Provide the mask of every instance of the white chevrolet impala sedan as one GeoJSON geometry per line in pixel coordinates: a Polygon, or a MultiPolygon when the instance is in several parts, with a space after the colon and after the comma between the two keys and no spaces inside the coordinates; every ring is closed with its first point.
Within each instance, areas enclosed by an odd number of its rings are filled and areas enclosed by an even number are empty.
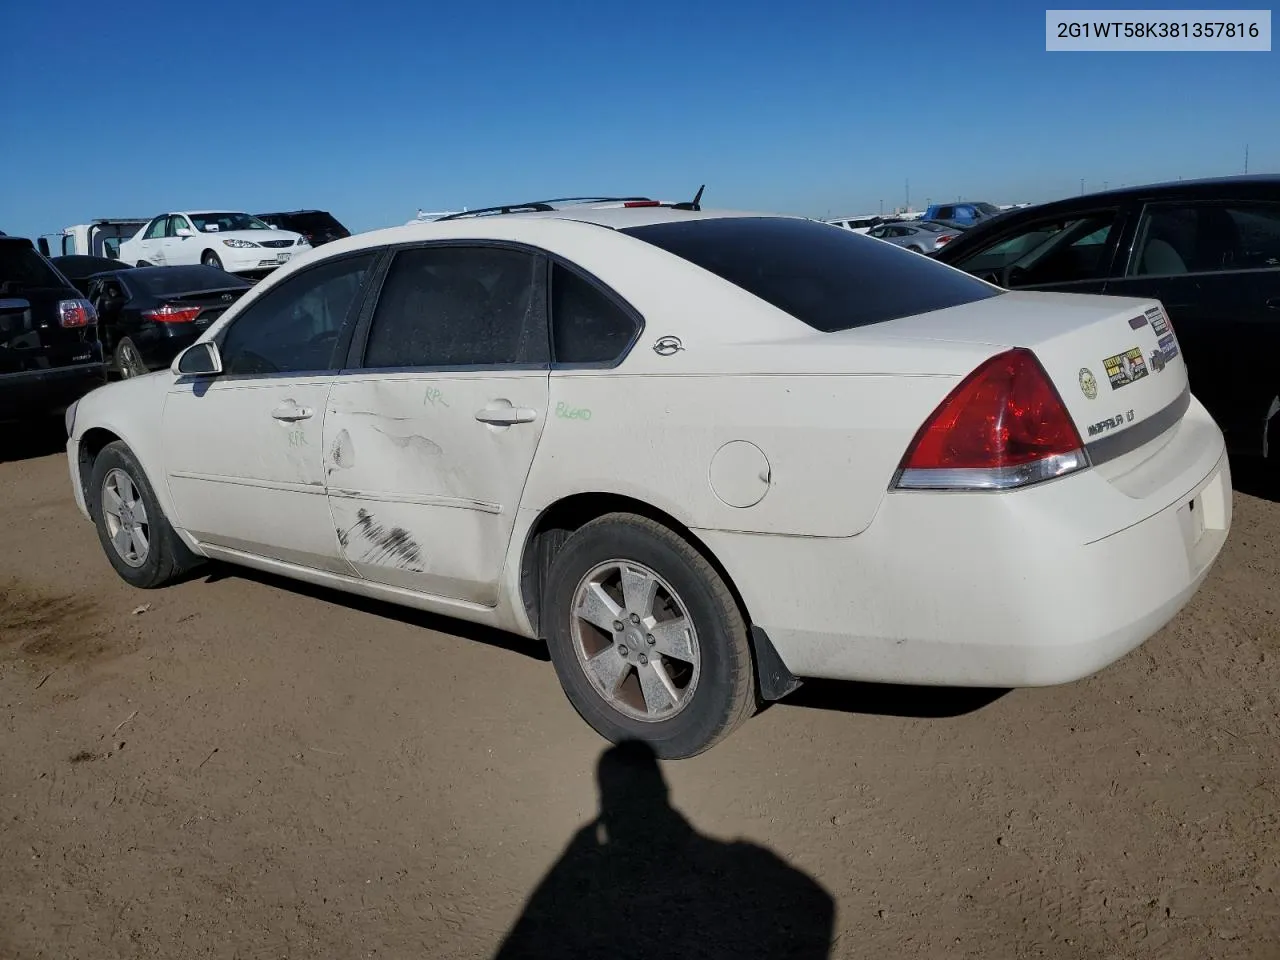
{"type": "Polygon", "coordinates": [[[996,688],[1067,683],[1101,669],[1154,635],[1198,589],[1229,533],[1231,483],[1221,432],[1191,391],[1175,334],[1159,301],[1006,291],[908,251],[810,220],[636,200],[498,208],[349,237],[302,255],[252,289],[164,371],[95,390],[68,413],[68,455],[75,494],[117,573],[138,588],[159,588],[211,558],[501,628],[545,643],[570,703],[606,739],[645,739],[663,758],[697,755],[807,677],[996,688]]]}

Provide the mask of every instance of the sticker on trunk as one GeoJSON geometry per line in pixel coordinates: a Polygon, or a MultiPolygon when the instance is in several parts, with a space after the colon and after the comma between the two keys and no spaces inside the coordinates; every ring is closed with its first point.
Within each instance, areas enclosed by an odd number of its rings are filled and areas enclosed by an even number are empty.
{"type": "Polygon", "coordinates": [[[1135,346],[1120,354],[1107,358],[1103,361],[1105,371],[1113,389],[1118,389],[1129,384],[1148,376],[1149,372],[1141,348],[1135,346]]]}
{"type": "Polygon", "coordinates": [[[1085,397],[1091,400],[1097,398],[1097,382],[1095,376],[1089,368],[1081,368],[1078,375],[1080,388],[1085,397]]]}
{"type": "Polygon", "coordinates": [[[1145,312],[1153,330],[1159,338],[1165,335],[1170,331],[1165,317],[1161,310],[1154,308],[1145,312]]]}
{"type": "Polygon", "coordinates": [[[1176,339],[1171,333],[1161,337],[1158,342],[1166,362],[1172,359],[1178,355],[1179,351],[1176,339]]]}

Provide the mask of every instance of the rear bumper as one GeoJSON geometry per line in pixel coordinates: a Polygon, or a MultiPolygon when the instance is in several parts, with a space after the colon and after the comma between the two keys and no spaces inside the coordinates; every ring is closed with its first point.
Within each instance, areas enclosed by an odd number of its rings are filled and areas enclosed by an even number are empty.
{"type": "Polygon", "coordinates": [[[102,362],[16,373],[0,374],[0,421],[25,420],[37,416],[59,413],[88,392],[107,383],[106,367],[102,362]]]}
{"type": "Polygon", "coordinates": [[[1166,624],[1197,591],[1225,542],[1231,521],[1231,476],[1220,433],[1214,428],[1215,443],[1197,444],[1185,471],[1171,478],[1178,494],[1160,493],[1157,505],[1123,494],[1094,470],[1011,494],[888,493],[872,526],[853,538],[821,540],[703,532],[706,542],[725,564],[743,596],[753,621],[767,632],[787,668],[797,676],[934,685],[1008,687],[1053,685],[1073,681],[1098,671],[1141,644],[1166,624]],[[1133,519],[1096,538],[1072,518],[1095,514],[1109,496],[1129,502],[1133,519]]]}
{"type": "Polygon", "coordinates": [[[153,328],[141,330],[132,338],[146,366],[152,370],[164,369],[170,366],[177,354],[190,345],[207,329],[207,325],[198,327],[193,322],[183,324],[155,324],[153,328]]]}

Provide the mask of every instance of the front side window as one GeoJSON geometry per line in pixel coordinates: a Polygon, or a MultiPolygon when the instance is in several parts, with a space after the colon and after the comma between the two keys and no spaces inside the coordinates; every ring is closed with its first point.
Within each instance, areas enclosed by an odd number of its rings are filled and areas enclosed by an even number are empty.
{"type": "Polygon", "coordinates": [[[650,243],[708,271],[822,332],[836,332],[964,304],[1000,295],[1000,291],[929,259],[852,232],[833,231],[814,221],[785,217],[723,217],[669,222],[627,228],[619,231],[650,243]]]}
{"type": "Polygon", "coordinates": [[[376,254],[371,252],[327,262],[287,279],[246,308],[219,337],[224,373],[235,375],[264,375],[328,370],[334,367],[333,356],[343,324],[357,302],[376,254]]]}
{"type": "Polygon", "coordinates": [[[546,324],[545,259],[526,251],[487,246],[432,246],[400,250],[395,256],[379,296],[365,350],[364,367],[494,367],[547,362],[548,344],[546,324]]]}
{"type": "Polygon", "coordinates": [[[557,364],[611,364],[623,355],[634,339],[638,325],[633,315],[597,286],[571,270],[556,263],[552,273],[552,312],[553,358],[557,364]]]}
{"type": "Polygon", "coordinates": [[[1185,204],[1151,204],[1144,210],[1128,271],[1131,276],[1167,276],[1235,270],[1280,268],[1280,202],[1206,202],[1185,204]]]}
{"type": "Polygon", "coordinates": [[[1079,214],[1034,222],[971,254],[954,265],[970,273],[1007,273],[1006,281],[1011,287],[1103,279],[1109,266],[1107,252],[1118,217],[1118,210],[1110,210],[1087,214],[1079,214]]]}
{"type": "Polygon", "coordinates": [[[165,230],[169,219],[168,215],[155,218],[148,227],[144,235],[144,239],[148,240],[159,239],[165,235],[165,230]]]}

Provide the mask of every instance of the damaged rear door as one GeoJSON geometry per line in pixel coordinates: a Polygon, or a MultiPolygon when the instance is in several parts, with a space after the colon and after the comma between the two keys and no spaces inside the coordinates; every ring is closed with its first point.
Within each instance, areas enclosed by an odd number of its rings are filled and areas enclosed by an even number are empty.
{"type": "Polygon", "coordinates": [[[362,578],[435,596],[494,606],[515,517],[545,421],[549,391],[545,257],[526,249],[471,241],[410,246],[396,250],[375,306],[357,331],[349,369],[342,371],[331,390],[324,426],[325,471],[329,501],[340,546],[348,563],[362,578]]]}

